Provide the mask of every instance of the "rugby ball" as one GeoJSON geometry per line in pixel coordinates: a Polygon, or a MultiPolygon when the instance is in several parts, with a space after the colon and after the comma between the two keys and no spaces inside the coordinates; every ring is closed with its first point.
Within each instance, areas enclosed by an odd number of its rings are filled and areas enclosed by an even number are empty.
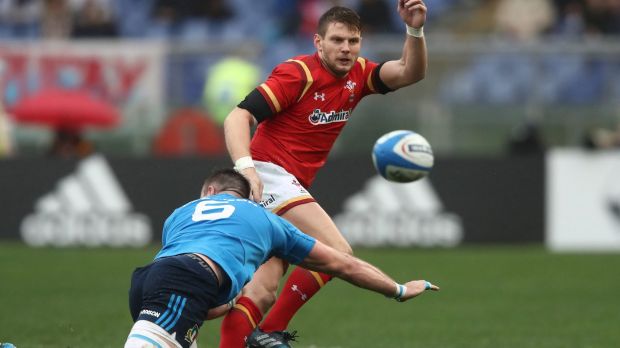
{"type": "Polygon", "coordinates": [[[377,171],[381,176],[389,181],[404,183],[416,181],[428,175],[434,164],[434,158],[431,146],[427,140],[419,134],[409,130],[397,130],[388,133],[380,137],[375,143],[372,154],[373,163],[377,171]]]}

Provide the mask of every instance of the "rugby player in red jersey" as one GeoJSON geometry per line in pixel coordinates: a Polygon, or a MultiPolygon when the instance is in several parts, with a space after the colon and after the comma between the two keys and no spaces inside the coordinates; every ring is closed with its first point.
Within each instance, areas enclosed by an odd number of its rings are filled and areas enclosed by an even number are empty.
{"type": "MultiPolygon", "coordinates": [[[[360,18],[352,9],[337,6],[330,9],[320,17],[317,33],[314,37],[315,54],[295,57],[276,66],[266,81],[253,90],[226,118],[224,125],[227,148],[237,170],[249,180],[252,190],[252,198],[266,208],[288,220],[306,233],[339,250],[352,254],[351,248],[332,220],[308,191],[317,172],[324,164],[329,152],[356,105],[365,96],[378,93],[383,94],[416,83],[424,78],[427,66],[427,53],[423,30],[427,9],[422,0],[397,0],[397,11],[405,24],[406,38],[400,59],[377,63],[359,56],[362,42],[360,18]],[[251,127],[257,124],[257,129],[251,139],[251,127]]],[[[222,322],[220,347],[233,348],[245,346],[244,340],[256,326],[268,333],[284,330],[298,309],[332,278],[328,275],[309,271],[298,267],[293,270],[276,302],[277,286],[288,265],[279,259],[273,258],[261,266],[251,282],[247,284],[236,304],[222,322]],[[271,307],[268,316],[261,322],[263,316],[271,307]]]]}

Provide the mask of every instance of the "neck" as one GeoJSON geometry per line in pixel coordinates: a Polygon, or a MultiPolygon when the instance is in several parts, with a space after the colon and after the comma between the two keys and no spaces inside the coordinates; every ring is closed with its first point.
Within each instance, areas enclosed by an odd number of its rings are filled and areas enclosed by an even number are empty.
{"type": "Polygon", "coordinates": [[[244,198],[242,194],[239,191],[231,189],[227,189],[219,192],[216,194],[229,194],[239,198],[244,198]]]}

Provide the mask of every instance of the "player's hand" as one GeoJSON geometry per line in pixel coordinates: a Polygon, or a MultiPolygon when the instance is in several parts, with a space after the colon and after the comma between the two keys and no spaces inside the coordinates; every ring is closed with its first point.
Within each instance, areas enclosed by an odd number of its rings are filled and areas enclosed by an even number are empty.
{"type": "Polygon", "coordinates": [[[431,283],[424,280],[415,280],[405,283],[406,289],[405,294],[398,300],[403,302],[415,297],[427,290],[435,291],[439,291],[440,289],[439,287],[431,283]]]}
{"type": "Polygon", "coordinates": [[[249,168],[243,169],[240,173],[249,181],[251,190],[251,194],[250,199],[256,202],[260,202],[261,200],[263,189],[263,184],[255,168],[250,166],[249,168]]]}
{"type": "Polygon", "coordinates": [[[414,28],[421,28],[425,24],[427,11],[427,7],[422,0],[398,0],[398,4],[397,9],[400,16],[407,25],[414,28]]]}

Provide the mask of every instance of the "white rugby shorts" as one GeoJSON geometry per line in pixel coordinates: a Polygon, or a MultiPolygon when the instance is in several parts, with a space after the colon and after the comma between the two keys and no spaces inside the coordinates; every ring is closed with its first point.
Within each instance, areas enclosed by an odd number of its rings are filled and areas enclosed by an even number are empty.
{"type": "Polygon", "coordinates": [[[281,215],[293,207],[298,205],[315,201],[311,194],[305,189],[293,175],[289,173],[283,168],[273,163],[254,160],[255,167],[264,185],[262,199],[260,205],[276,214],[281,215]]]}

